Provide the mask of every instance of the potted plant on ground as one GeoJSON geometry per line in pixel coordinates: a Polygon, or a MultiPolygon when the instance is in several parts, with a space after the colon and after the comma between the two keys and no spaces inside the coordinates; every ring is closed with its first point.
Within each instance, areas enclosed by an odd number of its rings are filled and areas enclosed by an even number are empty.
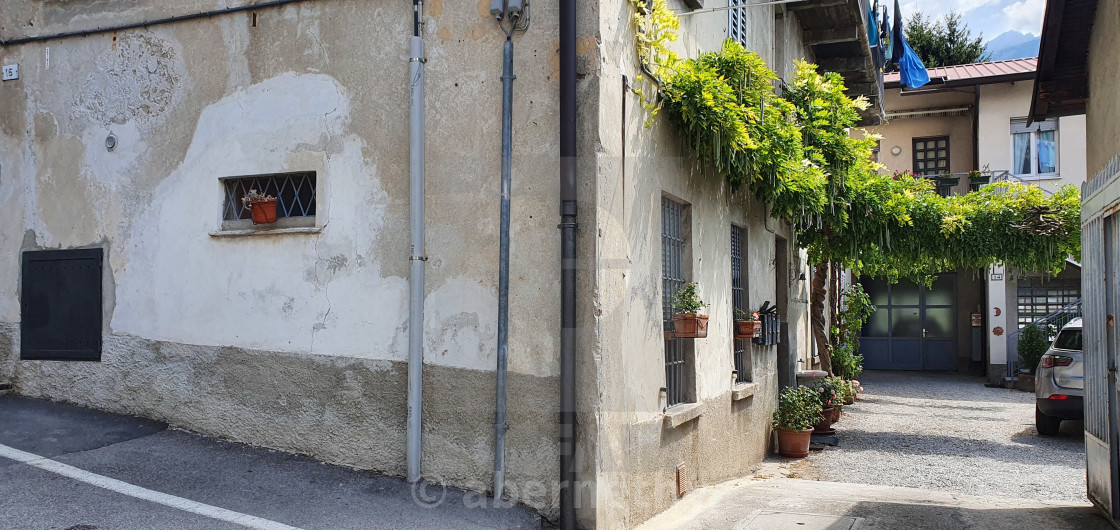
{"type": "Polygon", "coordinates": [[[822,414],[814,430],[815,434],[831,434],[835,432],[830,426],[836,419],[837,409],[841,404],[840,391],[838,381],[840,378],[832,376],[814,382],[813,388],[822,407],[822,414]]]}
{"type": "Polygon", "coordinates": [[[1022,329],[1017,347],[1020,367],[1017,384],[1018,390],[1034,392],[1034,373],[1042,357],[1046,352],[1050,344],[1045,331],[1037,325],[1032,324],[1022,329]]]}
{"type": "Polygon", "coordinates": [[[265,224],[277,222],[277,208],[278,198],[262,193],[255,189],[251,189],[242,198],[242,205],[250,209],[254,224],[265,224]]]}
{"type": "Polygon", "coordinates": [[[735,339],[749,339],[757,336],[761,329],[761,322],[758,314],[755,310],[750,312],[739,309],[734,309],[735,323],[735,339]]]}
{"type": "Polygon", "coordinates": [[[697,284],[689,282],[672,297],[671,304],[674,311],[673,317],[674,333],[675,338],[703,338],[707,336],[708,324],[708,315],[698,313],[706,305],[699,296],[697,284]]]}
{"type": "Polygon", "coordinates": [[[779,394],[779,405],[773,414],[772,425],[777,431],[779,454],[786,457],[803,458],[809,454],[809,445],[814,424],[818,421],[822,412],[820,400],[815,390],[804,386],[786,388],[779,394]]]}

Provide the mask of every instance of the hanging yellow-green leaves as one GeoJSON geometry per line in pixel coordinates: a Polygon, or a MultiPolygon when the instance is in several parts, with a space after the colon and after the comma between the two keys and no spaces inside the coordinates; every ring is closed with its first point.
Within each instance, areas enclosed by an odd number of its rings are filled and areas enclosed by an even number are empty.
{"type": "Polygon", "coordinates": [[[662,107],[701,162],[710,165],[736,190],[744,188],[771,207],[772,215],[789,221],[814,262],[834,261],[876,277],[926,280],[939,271],[1003,263],[1023,271],[1055,272],[1063,268],[1067,257],[1080,258],[1080,199],[1077,189],[1067,185],[1051,197],[1033,185],[998,183],[961,196],[942,197],[935,193],[929,180],[906,173],[890,175],[870,159],[877,137],[853,132],[868,101],[847,96],[842,77],[834,73],[819,74],[815,65],[799,62],[781,97],[774,92],[775,75],[758,55],[729,39],[718,52],[703,53],[698,58],[681,60],[667,46],[677,38],[678,21],[662,0],[630,0],[637,9],[634,24],[640,60],[660,89],[656,94],[640,94],[652,118],[662,107]]]}

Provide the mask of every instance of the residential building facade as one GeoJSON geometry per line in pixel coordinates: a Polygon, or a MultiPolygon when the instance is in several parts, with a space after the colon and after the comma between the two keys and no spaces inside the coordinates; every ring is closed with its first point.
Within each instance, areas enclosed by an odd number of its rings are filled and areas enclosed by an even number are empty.
{"type": "MultiPolygon", "coordinates": [[[[392,475],[406,476],[410,261],[424,260],[422,477],[429,482],[492,493],[496,413],[503,33],[484,3],[425,2],[421,8],[426,94],[426,255],[416,257],[410,248],[409,59],[415,4],[309,0],[212,14],[210,1],[72,4],[14,0],[0,12],[0,63],[18,65],[18,75],[0,85],[0,348],[0,375],[18,394],[162,420],[185,429],[392,475]],[[279,197],[277,223],[256,226],[242,200],[252,189],[279,197]]],[[[642,72],[635,49],[630,1],[579,1],[576,5],[578,261],[563,264],[557,225],[561,57],[561,5],[533,2],[526,31],[513,33],[514,70],[505,496],[555,519],[561,511],[558,430],[562,338],[559,279],[566,266],[577,270],[575,510],[581,527],[632,527],[671,505],[689,489],[751,472],[766,455],[778,389],[813,359],[808,317],[810,268],[788,225],[696,163],[666,118],[644,127],[647,116],[632,88],[642,72]],[[669,333],[667,301],[684,282],[697,282],[711,318],[707,339],[674,339],[669,333]],[[732,310],[766,303],[779,306],[780,333],[769,345],[732,340],[732,310]]],[[[720,47],[734,21],[734,35],[786,77],[798,58],[834,65],[877,100],[865,35],[856,32],[846,41],[828,35],[830,27],[866,27],[866,6],[807,1],[796,9],[771,5],[692,14],[697,2],[670,2],[683,18],[679,51],[690,56],[720,47]]]]}
{"type": "MultiPolygon", "coordinates": [[[[909,171],[930,178],[941,195],[966,193],[990,182],[1005,181],[1036,184],[1049,194],[1066,184],[1078,186],[1085,181],[1085,117],[1082,113],[1028,124],[1037,58],[928,68],[931,83],[915,90],[901,88],[897,74],[888,74],[885,81],[886,123],[872,130],[882,136],[878,159],[891,171],[909,171]]],[[[987,374],[989,380],[1000,384],[1015,367],[1017,330],[1080,298],[1080,266],[1072,261],[1057,277],[1041,276],[1035,271],[1013,271],[997,266],[988,271],[961,270],[941,275],[930,289],[904,281],[890,287],[884,282],[864,281],[879,310],[871,318],[862,341],[867,368],[958,371],[987,374]]]]}

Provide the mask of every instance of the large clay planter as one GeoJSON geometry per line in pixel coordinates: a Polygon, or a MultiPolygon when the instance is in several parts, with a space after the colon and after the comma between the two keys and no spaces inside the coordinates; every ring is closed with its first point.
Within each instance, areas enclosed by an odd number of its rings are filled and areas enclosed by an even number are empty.
{"type": "Polygon", "coordinates": [[[832,407],[825,407],[822,412],[821,420],[813,429],[813,434],[832,434],[835,432],[831,427],[833,415],[835,409],[832,407]]]}
{"type": "Polygon", "coordinates": [[[811,436],[814,431],[813,429],[807,429],[799,431],[793,430],[777,429],[779,454],[784,457],[797,458],[803,458],[809,455],[809,447],[811,436]]]}
{"type": "Polygon", "coordinates": [[[849,396],[844,399],[844,404],[847,405],[853,405],[856,399],[854,394],[850,396],[849,396]]]}
{"type": "Polygon", "coordinates": [[[735,339],[748,339],[756,337],[761,330],[761,322],[759,321],[735,320],[735,339]]]}
{"type": "Polygon", "coordinates": [[[674,334],[676,338],[706,338],[708,330],[708,315],[690,314],[673,314],[674,330],[674,334]]]}
{"type": "Polygon", "coordinates": [[[277,213],[276,211],[278,199],[275,199],[260,201],[251,201],[249,204],[254,224],[267,224],[276,222],[277,218],[277,213]]]}
{"type": "Polygon", "coordinates": [[[834,405],[832,419],[832,423],[838,422],[842,416],[843,406],[841,405],[834,405]]]}

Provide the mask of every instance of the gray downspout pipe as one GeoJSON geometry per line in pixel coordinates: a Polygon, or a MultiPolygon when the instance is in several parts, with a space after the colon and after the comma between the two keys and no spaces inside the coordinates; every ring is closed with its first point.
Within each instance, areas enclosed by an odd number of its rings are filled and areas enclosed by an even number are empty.
{"type": "Polygon", "coordinates": [[[411,241],[409,291],[409,333],[407,411],[407,480],[414,483],[420,479],[422,450],[421,435],[424,307],[425,279],[424,263],[427,259],[425,249],[425,201],[424,184],[425,180],[424,75],[424,47],[420,29],[420,17],[422,13],[422,0],[414,0],[414,34],[410,40],[410,235],[411,241]]]}
{"type": "Polygon", "coordinates": [[[504,46],[504,62],[502,80],[502,98],[501,183],[499,279],[498,334],[496,380],[495,450],[494,465],[494,499],[500,499],[504,489],[505,461],[505,438],[508,427],[506,423],[508,330],[508,311],[510,232],[510,214],[512,138],[513,71],[513,45],[511,37],[508,33],[504,46]]]}
{"type": "Polygon", "coordinates": [[[576,83],[576,0],[559,0],[560,82],[559,112],[560,154],[560,223],[558,227],[561,231],[561,309],[560,385],[560,529],[576,530],[575,496],[576,490],[576,470],[575,466],[576,446],[576,283],[577,175],[576,127],[577,121],[576,83]]]}

